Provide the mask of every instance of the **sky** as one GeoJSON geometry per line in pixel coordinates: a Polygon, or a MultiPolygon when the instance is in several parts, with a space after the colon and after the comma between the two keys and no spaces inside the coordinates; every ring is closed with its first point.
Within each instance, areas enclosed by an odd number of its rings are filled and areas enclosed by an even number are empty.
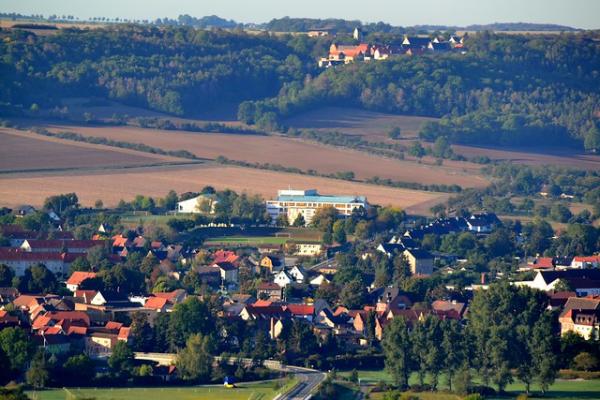
{"type": "Polygon", "coordinates": [[[383,21],[394,25],[407,26],[426,24],[460,26],[498,22],[517,22],[552,23],[587,29],[600,29],[600,0],[379,0],[0,0],[0,11],[26,14],[61,15],[73,15],[85,19],[97,16],[137,19],[175,18],[182,13],[197,17],[215,15],[240,22],[266,22],[271,19],[285,16],[319,18],[339,18],[374,22],[383,21]]]}

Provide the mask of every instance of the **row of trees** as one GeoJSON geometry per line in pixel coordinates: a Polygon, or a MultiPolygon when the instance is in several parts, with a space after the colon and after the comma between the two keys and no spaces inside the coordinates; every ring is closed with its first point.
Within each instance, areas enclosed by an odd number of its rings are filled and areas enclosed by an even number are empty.
{"type": "Polygon", "coordinates": [[[528,392],[531,384],[535,382],[545,392],[554,381],[557,373],[558,360],[556,355],[559,348],[552,324],[553,315],[545,310],[546,300],[543,293],[514,287],[507,284],[491,285],[489,290],[477,292],[470,305],[468,325],[464,326],[455,321],[449,320],[442,321],[434,317],[427,317],[421,321],[408,322],[402,318],[395,318],[386,329],[383,344],[386,360],[386,366],[398,386],[406,388],[412,373],[416,371],[421,387],[428,376],[431,387],[437,388],[440,377],[444,375],[449,388],[465,393],[471,388],[473,371],[484,385],[495,384],[500,392],[516,378],[525,383],[528,392]]]}

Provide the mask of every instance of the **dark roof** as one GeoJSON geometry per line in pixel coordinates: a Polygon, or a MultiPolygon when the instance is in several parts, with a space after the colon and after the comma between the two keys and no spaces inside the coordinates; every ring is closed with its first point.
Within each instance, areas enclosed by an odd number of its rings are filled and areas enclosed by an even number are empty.
{"type": "Polygon", "coordinates": [[[214,265],[226,271],[236,270],[237,268],[235,265],[229,262],[218,262],[220,263],[215,263],[214,265]]]}
{"type": "Polygon", "coordinates": [[[492,213],[482,213],[478,214],[473,214],[467,219],[468,223],[472,226],[482,226],[497,225],[501,223],[496,214],[492,213]]]}
{"type": "Polygon", "coordinates": [[[390,253],[391,254],[403,252],[405,248],[402,244],[388,243],[382,243],[381,245],[386,253],[390,253]]]}
{"type": "Polygon", "coordinates": [[[571,270],[557,271],[542,271],[538,272],[543,278],[546,283],[549,284],[557,279],[563,279],[569,281],[576,279],[585,279],[589,280],[596,281],[600,280],[600,269],[569,269],[571,270]]]}
{"type": "Polygon", "coordinates": [[[422,249],[408,249],[406,251],[413,255],[415,258],[420,259],[433,259],[433,255],[426,250],[422,249]]]}

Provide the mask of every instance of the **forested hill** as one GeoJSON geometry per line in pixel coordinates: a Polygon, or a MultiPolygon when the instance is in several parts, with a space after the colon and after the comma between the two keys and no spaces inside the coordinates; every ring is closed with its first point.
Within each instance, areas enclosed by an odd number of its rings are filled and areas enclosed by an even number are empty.
{"type": "Polygon", "coordinates": [[[44,108],[58,105],[60,99],[66,97],[102,96],[129,104],[180,115],[193,113],[223,102],[238,103],[243,100],[275,96],[284,82],[302,81],[307,73],[316,73],[315,57],[326,51],[329,43],[305,37],[278,37],[266,35],[251,35],[240,32],[207,31],[184,27],[160,27],[120,25],[111,27],[86,31],[72,30],[61,30],[54,35],[40,36],[22,30],[0,31],[0,101],[5,109],[29,108],[34,103],[44,108]]]}
{"type": "Polygon", "coordinates": [[[523,145],[538,144],[585,145],[588,150],[600,150],[600,134],[596,125],[600,110],[600,41],[589,34],[572,34],[537,36],[515,35],[497,35],[486,32],[469,36],[465,44],[468,50],[466,54],[434,54],[413,57],[405,56],[383,61],[362,62],[331,68],[317,77],[304,83],[294,82],[285,85],[278,97],[261,101],[243,103],[240,108],[239,118],[250,123],[277,125],[286,117],[307,110],[327,105],[348,106],[401,114],[445,117],[441,122],[426,125],[421,133],[424,138],[432,140],[439,136],[446,136],[454,143],[523,145]]]}

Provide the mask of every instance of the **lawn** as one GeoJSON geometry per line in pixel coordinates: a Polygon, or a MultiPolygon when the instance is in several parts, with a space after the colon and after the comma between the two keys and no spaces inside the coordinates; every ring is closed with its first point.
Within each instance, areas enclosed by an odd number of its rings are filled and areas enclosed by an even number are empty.
{"type": "MultiPolygon", "coordinates": [[[[554,399],[572,400],[581,399],[600,399],[600,380],[557,380],[544,398],[549,400],[554,399]]],[[[359,370],[358,373],[362,385],[372,385],[380,381],[388,383],[392,383],[390,375],[384,370],[359,370]]],[[[440,393],[420,393],[419,398],[423,400],[453,400],[459,398],[453,394],[440,393]]],[[[525,388],[522,383],[517,382],[508,386],[506,390],[515,395],[524,392],[525,388]]],[[[446,381],[443,375],[440,379],[440,389],[446,389],[446,381]]],[[[417,384],[418,382],[416,374],[412,374],[409,384],[417,384]]],[[[531,390],[536,393],[540,393],[538,385],[532,385],[531,390]]],[[[347,371],[338,373],[342,376],[349,376],[350,372],[347,371]]],[[[374,399],[380,398],[375,395],[374,399]]]]}
{"type": "Polygon", "coordinates": [[[278,392],[274,387],[274,381],[254,384],[239,384],[239,388],[229,389],[220,386],[188,387],[131,388],[114,388],[56,389],[44,391],[28,392],[29,397],[34,400],[69,400],[84,399],[107,400],[226,400],[272,400],[278,392]]]}
{"type": "Polygon", "coordinates": [[[206,240],[203,244],[210,245],[216,245],[223,244],[227,245],[238,244],[274,244],[281,245],[290,239],[287,237],[259,236],[253,237],[255,236],[232,236],[230,237],[213,237],[206,240]]]}

